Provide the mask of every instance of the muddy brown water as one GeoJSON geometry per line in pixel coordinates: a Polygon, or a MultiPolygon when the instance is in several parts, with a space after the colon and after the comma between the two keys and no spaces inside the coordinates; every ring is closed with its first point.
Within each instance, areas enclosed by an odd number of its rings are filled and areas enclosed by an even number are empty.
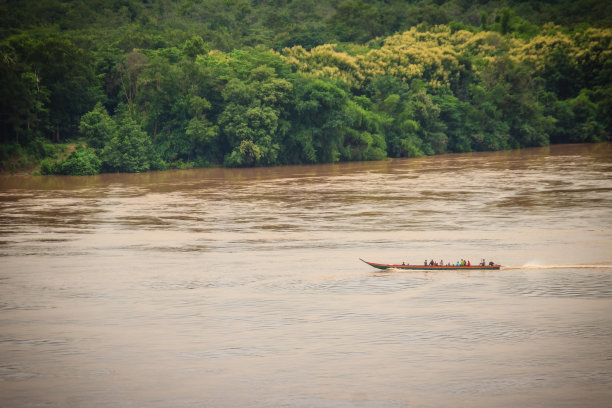
{"type": "Polygon", "coordinates": [[[0,407],[338,407],[602,407],[612,400],[612,143],[603,143],[360,163],[256,169],[206,169],[81,177],[0,177],[0,407]],[[385,263],[419,263],[432,258],[446,262],[492,260],[505,266],[501,271],[375,271],[358,258],[385,263]]]}

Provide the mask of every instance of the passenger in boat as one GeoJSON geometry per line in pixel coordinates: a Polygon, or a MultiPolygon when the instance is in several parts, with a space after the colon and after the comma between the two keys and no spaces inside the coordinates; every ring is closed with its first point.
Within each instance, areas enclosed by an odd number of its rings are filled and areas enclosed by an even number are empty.
{"type": "Polygon", "coordinates": [[[425,266],[429,265],[428,264],[426,259],[425,258],[424,265],[425,266]]]}
{"type": "Polygon", "coordinates": [[[405,266],[405,262],[402,262],[402,265],[405,266]]]}
{"type": "Polygon", "coordinates": [[[468,259],[467,264],[468,267],[472,265],[471,264],[469,260],[468,259]]]}
{"type": "Polygon", "coordinates": [[[433,258],[430,262],[430,266],[433,266],[434,264],[433,258]]]}
{"type": "Polygon", "coordinates": [[[489,261],[489,266],[494,266],[494,262],[492,260],[490,263],[489,261]]]}

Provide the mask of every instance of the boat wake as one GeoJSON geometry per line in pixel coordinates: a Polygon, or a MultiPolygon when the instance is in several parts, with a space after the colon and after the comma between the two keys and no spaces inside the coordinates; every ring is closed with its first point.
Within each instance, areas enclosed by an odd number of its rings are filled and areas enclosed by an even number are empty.
{"type": "Polygon", "coordinates": [[[607,269],[612,268],[612,263],[604,263],[602,264],[589,264],[555,265],[546,265],[528,264],[520,266],[502,266],[501,270],[526,269],[582,269],[607,269]]]}

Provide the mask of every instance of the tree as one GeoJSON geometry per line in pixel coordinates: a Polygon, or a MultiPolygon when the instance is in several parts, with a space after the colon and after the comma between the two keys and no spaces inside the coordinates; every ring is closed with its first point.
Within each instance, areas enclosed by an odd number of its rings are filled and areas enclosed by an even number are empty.
{"type": "Polygon", "coordinates": [[[54,129],[54,139],[59,142],[63,134],[69,134],[78,127],[81,116],[92,108],[96,101],[101,98],[101,91],[100,84],[94,73],[94,61],[92,55],[76,46],[70,40],[54,37],[39,39],[28,54],[26,59],[36,77],[40,79],[40,85],[45,87],[49,92],[49,101],[48,106],[50,122],[54,129]]]}
{"type": "Polygon", "coordinates": [[[292,120],[292,127],[285,137],[283,143],[282,156],[287,163],[297,163],[334,162],[340,159],[341,135],[339,131],[342,127],[343,117],[342,109],[347,104],[347,96],[345,91],[330,82],[319,79],[298,78],[293,82],[294,90],[290,116],[292,120]]]}
{"type": "Polygon", "coordinates": [[[101,155],[103,167],[105,171],[114,172],[141,172],[151,170],[163,169],[164,164],[159,157],[153,146],[149,135],[141,129],[140,125],[136,122],[128,115],[124,114],[120,120],[117,133],[106,145],[102,151],[101,155]]]}
{"type": "Polygon", "coordinates": [[[511,11],[508,7],[503,7],[500,11],[498,18],[499,18],[500,30],[501,34],[503,35],[507,34],[510,30],[510,21],[512,12],[511,11]]]}
{"type": "Polygon", "coordinates": [[[341,3],[332,17],[329,22],[331,29],[338,37],[340,41],[364,42],[382,34],[383,30],[381,26],[380,15],[379,11],[374,5],[363,2],[363,0],[348,0],[341,3]]]}
{"type": "Polygon", "coordinates": [[[198,158],[205,158],[212,159],[212,155],[208,153],[215,148],[212,147],[219,135],[219,128],[208,120],[205,112],[211,109],[211,104],[205,99],[195,95],[190,98],[190,112],[192,116],[186,128],[185,133],[188,139],[188,143],[190,147],[187,159],[198,158]]]}
{"type": "Polygon", "coordinates": [[[269,165],[277,164],[281,141],[289,127],[289,121],[285,120],[288,105],[293,88],[290,82],[277,77],[276,71],[273,67],[261,64],[251,69],[248,77],[243,80],[236,78],[230,80],[223,91],[223,96],[227,104],[225,109],[218,117],[220,127],[231,152],[225,156],[225,164],[233,166],[269,165]]]}
{"type": "Polygon", "coordinates": [[[135,106],[135,101],[139,91],[141,83],[139,80],[139,76],[148,65],[148,59],[143,53],[136,49],[126,55],[123,61],[118,64],[117,71],[119,73],[120,77],[121,90],[129,112],[133,115],[135,106]]]}
{"type": "Polygon", "coordinates": [[[117,130],[117,126],[116,124],[109,115],[105,107],[99,101],[95,106],[93,110],[83,115],[79,125],[79,132],[85,139],[89,147],[98,148],[103,148],[111,139],[115,137],[117,130]]]}
{"type": "Polygon", "coordinates": [[[37,138],[45,135],[50,130],[49,117],[49,91],[41,82],[41,78],[24,59],[24,53],[33,46],[33,39],[28,36],[21,36],[13,39],[8,43],[0,44],[0,78],[2,85],[0,89],[0,141],[6,143],[14,142],[25,146],[37,138]]]}
{"type": "Polygon", "coordinates": [[[488,30],[488,13],[485,11],[481,11],[480,16],[480,28],[483,30],[488,30]]]}
{"type": "Polygon", "coordinates": [[[44,174],[80,175],[94,175],[100,173],[102,166],[102,162],[92,149],[79,147],[75,150],[64,160],[59,162],[53,163],[48,159],[42,162],[41,173],[44,174]]]}
{"type": "Polygon", "coordinates": [[[571,142],[575,143],[596,142],[602,141],[606,139],[606,131],[604,123],[600,122],[597,117],[598,107],[591,99],[592,93],[587,90],[583,90],[574,98],[556,102],[554,108],[554,114],[557,119],[551,136],[552,140],[557,143],[564,143],[571,142]]]}
{"type": "Polygon", "coordinates": [[[194,61],[198,55],[205,54],[207,52],[205,44],[201,36],[194,36],[189,40],[185,41],[185,43],[183,47],[183,51],[184,55],[192,61],[194,61]]]}

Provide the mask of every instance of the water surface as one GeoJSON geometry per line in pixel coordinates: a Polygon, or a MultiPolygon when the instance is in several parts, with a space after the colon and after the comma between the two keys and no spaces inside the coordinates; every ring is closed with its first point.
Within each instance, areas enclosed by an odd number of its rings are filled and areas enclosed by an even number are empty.
{"type": "Polygon", "coordinates": [[[612,398],[612,143],[358,163],[254,169],[207,169],[82,177],[4,177],[0,179],[0,407],[240,407],[517,407],[602,407],[612,398]],[[490,259],[505,266],[501,271],[377,272],[357,258],[386,263],[471,260],[490,259]]]}

